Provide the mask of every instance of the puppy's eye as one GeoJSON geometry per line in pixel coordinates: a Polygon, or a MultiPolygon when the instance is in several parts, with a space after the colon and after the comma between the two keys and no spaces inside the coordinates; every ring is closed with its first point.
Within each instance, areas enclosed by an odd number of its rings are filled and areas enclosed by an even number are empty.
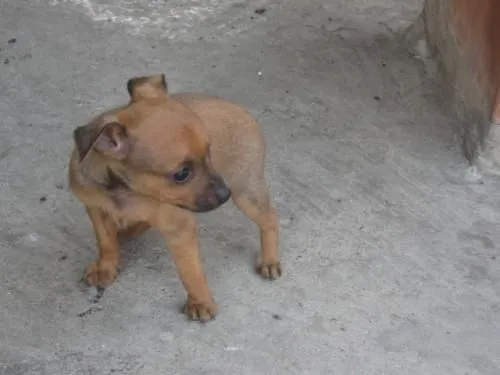
{"type": "Polygon", "coordinates": [[[192,169],[188,166],[184,166],[184,167],[174,174],[173,177],[174,181],[178,183],[185,183],[191,177],[192,173],[192,169]]]}

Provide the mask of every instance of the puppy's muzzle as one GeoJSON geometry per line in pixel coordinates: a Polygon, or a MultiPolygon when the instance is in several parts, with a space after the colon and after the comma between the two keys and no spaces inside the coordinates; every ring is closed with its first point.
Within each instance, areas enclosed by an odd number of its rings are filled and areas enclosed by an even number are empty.
{"type": "Polygon", "coordinates": [[[195,203],[195,212],[207,212],[213,210],[217,208],[228,201],[231,196],[231,192],[220,176],[216,175],[212,175],[210,181],[205,188],[202,194],[196,198],[195,203]]]}

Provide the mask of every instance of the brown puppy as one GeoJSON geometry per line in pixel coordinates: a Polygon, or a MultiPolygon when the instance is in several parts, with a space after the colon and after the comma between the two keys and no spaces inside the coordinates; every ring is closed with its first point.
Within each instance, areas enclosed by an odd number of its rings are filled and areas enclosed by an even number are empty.
{"type": "Polygon", "coordinates": [[[261,250],[257,266],[258,273],[265,279],[276,279],[281,275],[280,258],[278,249],[279,227],[277,213],[271,204],[264,176],[265,143],[258,124],[243,108],[222,99],[201,94],[168,94],[164,74],[130,79],[127,84],[130,100],[127,105],[105,112],[74,131],[75,148],[71,157],[69,169],[70,189],[85,206],[96,236],[99,253],[99,259],[85,270],[85,279],[90,285],[105,286],[115,280],[119,265],[119,239],[138,235],[150,228],[157,228],[165,236],[168,249],[172,253],[179,276],[187,292],[187,300],[183,312],[194,320],[207,321],[216,315],[217,310],[200,261],[195,213],[211,211],[224,203],[231,197],[236,204],[260,229],[261,250]]]}

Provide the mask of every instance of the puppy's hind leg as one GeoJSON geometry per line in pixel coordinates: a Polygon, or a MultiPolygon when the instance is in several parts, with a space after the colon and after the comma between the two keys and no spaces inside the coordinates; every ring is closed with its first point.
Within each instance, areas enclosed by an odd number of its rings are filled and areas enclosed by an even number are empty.
{"type": "Polygon", "coordinates": [[[232,195],[235,205],[258,226],[260,234],[261,249],[259,258],[257,262],[256,269],[257,273],[265,279],[275,280],[280,277],[282,272],[280,263],[279,244],[279,219],[276,210],[270,203],[269,194],[264,178],[262,176],[257,179],[252,179],[252,183],[240,191],[235,191],[232,195]]]}

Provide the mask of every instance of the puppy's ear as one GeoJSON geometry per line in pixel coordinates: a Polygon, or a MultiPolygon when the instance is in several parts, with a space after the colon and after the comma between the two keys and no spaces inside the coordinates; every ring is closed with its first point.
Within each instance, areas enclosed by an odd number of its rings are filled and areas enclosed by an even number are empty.
{"type": "Polygon", "coordinates": [[[86,125],[78,127],[74,130],[73,135],[80,163],[84,159],[93,148],[99,152],[110,156],[119,160],[123,160],[127,156],[130,149],[130,141],[127,133],[127,129],[114,118],[105,120],[99,119],[93,121],[86,125]]]}
{"type": "Polygon", "coordinates": [[[127,85],[127,89],[132,101],[137,100],[141,98],[149,98],[162,97],[167,95],[168,89],[165,74],[158,74],[149,76],[135,77],[128,80],[127,85]]]}

